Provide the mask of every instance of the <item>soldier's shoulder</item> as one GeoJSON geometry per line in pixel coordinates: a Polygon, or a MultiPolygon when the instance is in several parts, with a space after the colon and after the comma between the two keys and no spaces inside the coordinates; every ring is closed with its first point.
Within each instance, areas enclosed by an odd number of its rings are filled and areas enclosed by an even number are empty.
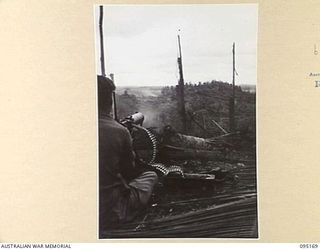
{"type": "Polygon", "coordinates": [[[115,132],[123,134],[127,134],[128,132],[128,131],[124,126],[120,124],[116,121],[112,119],[106,118],[108,119],[101,118],[103,119],[99,119],[99,127],[103,129],[103,128],[115,132]]]}

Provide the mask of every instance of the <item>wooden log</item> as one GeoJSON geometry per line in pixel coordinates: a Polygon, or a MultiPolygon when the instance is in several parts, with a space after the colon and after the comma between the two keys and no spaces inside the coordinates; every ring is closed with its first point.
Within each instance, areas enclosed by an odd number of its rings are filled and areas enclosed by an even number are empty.
{"type": "Polygon", "coordinates": [[[198,137],[185,135],[178,133],[174,134],[172,134],[164,139],[165,143],[169,145],[180,147],[182,146],[186,148],[201,149],[210,149],[212,148],[212,144],[208,143],[206,139],[198,137]]]}
{"type": "Polygon", "coordinates": [[[181,134],[176,132],[171,126],[165,126],[163,130],[163,134],[162,135],[163,139],[162,142],[163,144],[178,147],[179,147],[202,150],[214,150],[223,148],[227,146],[223,139],[224,138],[213,138],[207,139],[199,137],[181,134]]]}

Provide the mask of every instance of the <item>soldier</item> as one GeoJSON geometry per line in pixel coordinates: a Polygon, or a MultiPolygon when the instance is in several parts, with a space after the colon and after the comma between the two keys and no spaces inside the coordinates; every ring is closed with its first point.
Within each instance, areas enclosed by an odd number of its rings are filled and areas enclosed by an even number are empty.
{"type": "Polygon", "coordinates": [[[110,115],[112,107],[112,92],[116,89],[112,80],[102,76],[98,76],[98,102],[99,124],[99,227],[100,231],[118,224],[130,221],[136,217],[147,204],[151,196],[154,187],[158,180],[157,174],[152,171],[141,172],[135,165],[135,156],[132,146],[132,140],[129,131],[123,126],[114,120],[110,115]]]}

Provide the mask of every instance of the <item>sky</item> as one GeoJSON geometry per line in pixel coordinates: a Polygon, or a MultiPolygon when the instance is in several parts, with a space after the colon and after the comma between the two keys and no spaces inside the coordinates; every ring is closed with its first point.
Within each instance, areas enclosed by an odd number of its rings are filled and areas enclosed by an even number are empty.
{"type": "MultiPolygon", "coordinates": [[[[232,46],[234,41],[236,45],[236,84],[256,84],[256,78],[258,9],[256,4],[207,4],[203,5],[196,4],[192,5],[104,5],[104,42],[106,74],[114,73],[116,86],[152,86],[177,85],[179,74],[177,62],[178,48],[177,35],[180,34],[181,40],[184,81],[195,83],[216,80],[232,83],[232,46]]],[[[97,74],[101,74],[99,32],[98,22],[99,18],[99,8],[98,4],[95,8],[96,44],[96,56],[97,74]]]]}

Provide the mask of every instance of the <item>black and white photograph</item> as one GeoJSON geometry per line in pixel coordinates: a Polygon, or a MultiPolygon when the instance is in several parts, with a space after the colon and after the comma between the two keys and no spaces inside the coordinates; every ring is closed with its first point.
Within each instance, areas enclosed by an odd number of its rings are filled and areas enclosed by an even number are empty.
{"type": "Polygon", "coordinates": [[[259,239],[258,189],[256,143],[257,30],[258,24],[258,4],[132,5],[95,5],[94,9],[97,106],[98,174],[98,239],[171,238],[259,239]]]}

